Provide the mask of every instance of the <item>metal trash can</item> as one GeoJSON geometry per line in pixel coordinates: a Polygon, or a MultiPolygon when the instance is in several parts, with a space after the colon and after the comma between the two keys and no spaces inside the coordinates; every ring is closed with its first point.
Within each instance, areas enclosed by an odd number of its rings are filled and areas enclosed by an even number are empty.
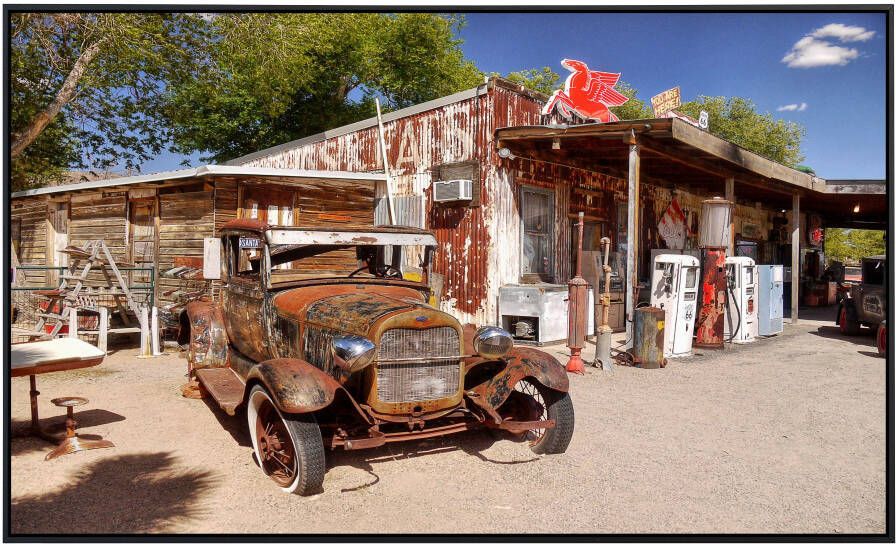
{"type": "Polygon", "coordinates": [[[666,366],[664,351],[665,310],[649,306],[638,308],[634,312],[634,333],[632,353],[634,364],[642,368],[662,368],[666,366]]]}

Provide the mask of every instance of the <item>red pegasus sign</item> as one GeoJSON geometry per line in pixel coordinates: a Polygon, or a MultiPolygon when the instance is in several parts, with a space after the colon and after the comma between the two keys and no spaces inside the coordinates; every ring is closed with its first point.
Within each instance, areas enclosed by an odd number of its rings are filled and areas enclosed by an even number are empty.
{"type": "Polygon", "coordinates": [[[621,74],[589,70],[585,63],[577,60],[565,59],[560,64],[572,72],[566,80],[564,89],[555,91],[551,98],[543,109],[542,113],[548,115],[556,108],[563,116],[570,120],[574,114],[584,119],[592,119],[604,122],[610,122],[620,120],[607,108],[623,105],[629,99],[613,88],[617,83],[621,74]]]}

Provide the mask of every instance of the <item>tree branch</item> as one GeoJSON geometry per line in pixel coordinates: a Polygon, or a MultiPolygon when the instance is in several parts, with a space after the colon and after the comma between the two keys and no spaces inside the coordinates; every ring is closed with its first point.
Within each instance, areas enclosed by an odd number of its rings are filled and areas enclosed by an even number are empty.
{"type": "Polygon", "coordinates": [[[42,111],[35,115],[27,127],[19,133],[14,134],[10,152],[12,158],[17,157],[34,141],[61,110],[74,96],[77,89],[77,85],[88,66],[99,52],[105,40],[100,39],[82,51],[52,102],[42,111]]]}

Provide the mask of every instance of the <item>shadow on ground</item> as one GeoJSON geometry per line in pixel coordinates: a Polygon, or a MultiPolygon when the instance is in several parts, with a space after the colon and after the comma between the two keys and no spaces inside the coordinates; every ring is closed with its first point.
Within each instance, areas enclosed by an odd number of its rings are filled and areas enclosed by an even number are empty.
{"type": "MultiPolygon", "coordinates": [[[[10,455],[14,456],[29,453],[36,450],[45,449],[49,451],[54,447],[51,443],[41,439],[27,435],[30,428],[30,420],[14,419],[11,423],[10,455]]],[[[75,416],[79,436],[86,439],[100,439],[104,437],[98,435],[81,432],[82,429],[123,421],[125,417],[117,413],[102,409],[92,409],[81,412],[76,410],[75,416]]],[[[64,413],[50,418],[42,418],[39,423],[46,432],[59,435],[60,440],[64,435],[66,417],[64,413]]]]}
{"type": "Polygon", "coordinates": [[[872,329],[862,328],[857,335],[846,335],[841,332],[838,326],[829,325],[831,326],[822,326],[818,327],[817,331],[809,331],[809,334],[825,338],[852,343],[858,346],[866,346],[873,347],[876,345],[872,329]]]}
{"type": "Polygon", "coordinates": [[[347,465],[365,471],[371,476],[371,480],[356,487],[341,489],[342,492],[351,492],[371,487],[380,481],[380,477],[374,470],[375,464],[429,455],[437,455],[460,450],[484,462],[503,465],[527,463],[538,461],[539,457],[529,451],[526,441],[504,432],[485,430],[473,430],[455,434],[415,441],[389,443],[379,448],[352,451],[336,450],[327,453],[327,464],[328,470],[336,466],[347,465]],[[496,442],[501,440],[511,440],[519,443],[531,457],[519,460],[505,460],[492,458],[483,453],[496,442]]]}
{"type": "Polygon", "coordinates": [[[171,452],[119,455],[101,459],[85,467],[63,488],[44,494],[14,498],[11,503],[10,527],[12,534],[33,533],[43,534],[106,533],[130,533],[163,532],[170,529],[173,524],[202,516],[206,511],[197,505],[199,497],[211,491],[218,478],[211,471],[179,469],[171,452]]]}

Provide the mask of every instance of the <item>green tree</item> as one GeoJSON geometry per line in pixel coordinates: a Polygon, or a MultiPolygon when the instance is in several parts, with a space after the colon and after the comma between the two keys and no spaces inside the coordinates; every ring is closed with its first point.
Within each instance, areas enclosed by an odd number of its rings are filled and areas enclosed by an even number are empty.
{"type": "MultiPolygon", "coordinates": [[[[507,73],[504,77],[508,80],[523,86],[529,90],[539,92],[546,95],[551,95],[553,92],[561,87],[560,76],[549,67],[547,66],[540,69],[529,69],[507,73]]],[[[496,72],[491,75],[498,75],[496,72]]]]}
{"type": "Polygon", "coordinates": [[[615,87],[617,91],[629,98],[627,102],[621,106],[612,108],[611,111],[621,120],[626,120],[649,119],[654,117],[651,107],[637,97],[638,91],[632,86],[624,81],[620,80],[615,87]]]}
{"type": "Polygon", "coordinates": [[[86,164],[95,168],[121,165],[132,168],[161,151],[166,140],[166,132],[158,113],[165,88],[181,79],[191,77],[191,67],[201,56],[203,20],[198,15],[149,13],[20,13],[10,14],[11,148],[13,187],[21,188],[53,181],[66,167],[86,164]]]}
{"type": "Polygon", "coordinates": [[[844,262],[852,262],[857,261],[864,257],[886,253],[885,232],[877,230],[828,228],[825,232],[824,248],[827,258],[844,262]]]}
{"type": "Polygon", "coordinates": [[[804,128],[797,123],[774,119],[770,113],[759,114],[752,100],[739,97],[699,96],[696,100],[684,103],[677,110],[697,119],[702,109],[709,114],[709,132],[751,151],[788,166],[793,167],[803,159],[799,148],[805,132],[804,128]]]}
{"type": "Polygon", "coordinates": [[[201,152],[217,162],[374,115],[374,98],[379,97],[388,111],[442,96],[483,83],[483,75],[463,54],[455,35],[463,22],[462,18],[425,13],[262,13],[258,14],[219,14],[211,21],[214,36],[210,62],[191,80],[170,88],[165,112],[172,131],[176,150],[183,153],[201,152]]]}

